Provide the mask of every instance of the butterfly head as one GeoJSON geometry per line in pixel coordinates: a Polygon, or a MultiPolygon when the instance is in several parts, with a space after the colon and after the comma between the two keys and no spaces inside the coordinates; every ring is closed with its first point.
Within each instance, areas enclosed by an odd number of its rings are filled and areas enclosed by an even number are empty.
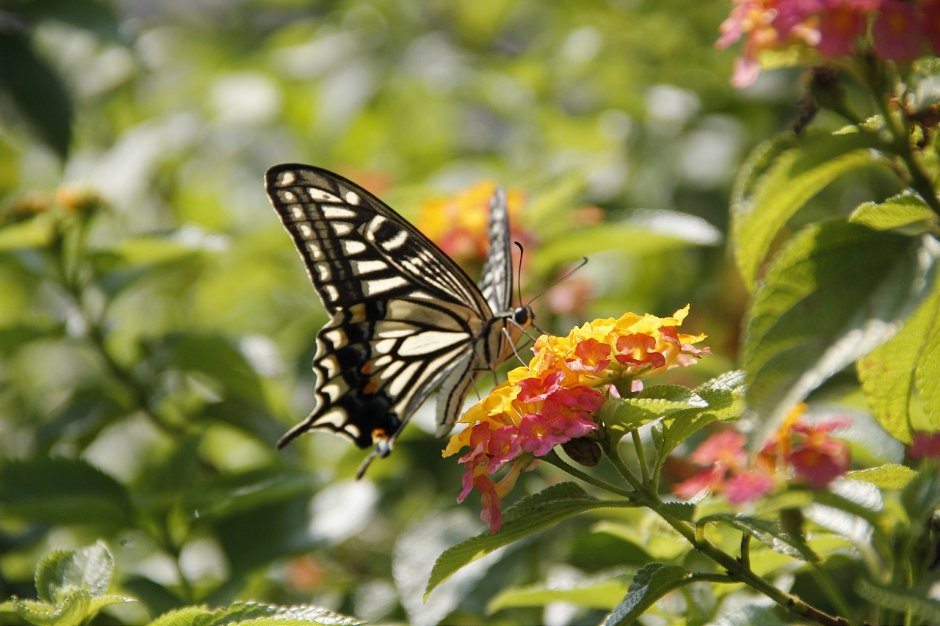
{"type": "Polygon", "coordinates": [[[514,323],[523,328],[527,328],[533,325],[535,317],[533,309],[530,306],[527,305],[518,307],[513,310],[511,318],[514,323]]]}

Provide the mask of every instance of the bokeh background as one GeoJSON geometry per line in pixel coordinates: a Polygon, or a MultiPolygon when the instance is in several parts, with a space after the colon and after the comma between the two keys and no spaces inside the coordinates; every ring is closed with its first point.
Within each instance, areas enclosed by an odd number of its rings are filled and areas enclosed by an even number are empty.
{"type": "MultiPolygon", "coordinates": [[[[280,453],[272,447],[278,436],[312,407],[314,337],[326,316],[263,190],[262,173],[274,163],[295,161],[329,168],[357,181],[419,224],[422,216],[479,184],[507,186],[519,206],[515,223],[527,246],[522,281],[526,297],[537,295],[583,255],[590,263],[536,300],[540,327],[561,334],[592,317],[649,312],[664,316],[691,302],[688,332],[707,332],[714,355],[683,375],[690,384],[733,366],[745,296],[724,245],[730,190],[741,162],[757,143],[798,119],[801,77],[794,71],[767,72],[746,91],[728,86],[734,53],[713,47],[728,3],[686,0],[422,2],[209,0],[9,0],[0,4],[0,438],[0,596],[31,596],[34,563],[44,550],[106,540],[117,558],[116,586],[141,600],[98,618],[140,623],[182,604],[224,605],[236,599],[321,605],[365,619],[417,623],[593,623],[603,610],[486,606],[499,591],[514,585],[579,580],[643,564],[660,528],[638,516],[636,537],[613,537],[577,520],[476,563],[421,603],[422,589],[433,559],[448,545],[484,530],[472,498],[459,507],[460,469],[421,424],[410,427],[389,459],[374,463],[364,481],[352,480],[364,452],[328,433],[305,436],[280,453]]],[[[824,201],[851,205],[873,181],[849,180],[826,191],[824,201]]],[[[526,475],[516,497],[554,480],[549,467],[526,475]]]]}

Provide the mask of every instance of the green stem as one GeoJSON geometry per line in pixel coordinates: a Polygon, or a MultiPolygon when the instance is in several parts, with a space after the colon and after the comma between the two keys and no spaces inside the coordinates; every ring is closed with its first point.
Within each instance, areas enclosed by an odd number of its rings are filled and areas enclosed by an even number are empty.
{"type": "MultiPolygon", "coordinates": [[[[91,313],[85,303],[84,287],[81,283],[79,266],[80,250],[72,250],[73,260],[71,264],[67,261],[64,246],[53,247],[54,265],[59,283],[71,299],[79,313],[85,326],[89,342],[101,359],[110,375],[129,392],[136,408],[151,420],[155,425],[168,434],[175,435],[181,434],[182,430],[163,419],[151,406],[148,391],[133,375],[130,371],[121,365],[107,347],[102,324],[91,313]]],[[[81,245],[80,242],[73,242],[74,245],[81,245]]]]}
{"type": "Polygon", "coordinates": [[[556,454],[554,450],[540,459],[548,463],[585,482],[596,486],[607,491],[623,496],[629,499],[633,499],[636,493],[626,490],[586,473],[567,463],[556,454]]]}
{"type": "Polygon", "coordinates": [[[700,528],[671,514],[665,503],[633,474],[616,452],[616,446],[605,446],[605,452],[626,480],[636,489],[635,500],[648,507],[658,515],[698,551],[707,556],[725,569],[727,574],[722,582],[740,582],[769,598],[787,610],[805,619],[814,621],[825,626],[847,626],[850,622],[845,618],[831,615],[808,604],[798,597],[778,589],[755,573],[750,569],[747,542],[742,539],[742,557],[738,559],[726,553],[706,539],[700,528]]]}
{"type": "Polygon", "coordinates": [[[647,465],[643,443],[638,430],[634,429],[631,434],[641,474],[641,479],[644,485],[650,485],[650,477],[647,465]]]}
{"type": "Polygon", "coordinates": [[[865,77],[865,83],[870,88],[884,122],[885,127],[892,136],[886,147],[901,160],[907,172],[909,179],[908,184],[939,217],[940,215],[940,201],[933,183],[921,167],[911,146],[910,135],[911,129],[902,111],[896,116],[891,108],[887,82],[897,84],[897,79],[881,81],[876,67],[869,67],[865,77]]]}

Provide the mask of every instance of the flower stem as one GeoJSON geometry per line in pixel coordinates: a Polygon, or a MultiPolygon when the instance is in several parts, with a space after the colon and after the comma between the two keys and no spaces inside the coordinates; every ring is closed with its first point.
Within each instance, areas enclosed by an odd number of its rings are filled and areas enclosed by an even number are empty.
{"type": "Polygon", "coordinates": [[[636,453],[641,474],[641,478],[644,485],[650,485],[650,477],[645,455],[645,452],[641,437],[638,430],[634,429],[631,434],[636,453]]]}
{"type": "Polygon", "coordinates": [[[587,483],[594,485],[604,490],[632,499],[636,496],[634,492],[626,490],[586,473],[567,463],[553,450],[550,453],[540,458],[544,461],[587,483]]]}

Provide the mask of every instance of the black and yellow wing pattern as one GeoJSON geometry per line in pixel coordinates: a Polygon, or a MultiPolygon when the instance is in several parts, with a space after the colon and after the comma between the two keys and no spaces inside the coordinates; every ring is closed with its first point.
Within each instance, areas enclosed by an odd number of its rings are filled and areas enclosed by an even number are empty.
{"type": "Polygon", "coordinates": [[[377,454],[385,456],[405,423],[435,389],[442,390],[438,405],[438,435],[449,433],[477,372],[491,370],[512,353],[513,343],[533,318],[529,306],[510,310],[512,282],[508,213],[504,194],[498,190],[491,201],[489,226],[490,248],[479,288],[456,263],[410,223],[369,192],[337,174],[308,165],[282,164],[267,170],[266,187],[270,199],[301,256],[311,281],[331,318],[317,335],[313,368],[317,375],[316,404],[309,416],[286,433],[278,442],[279,448],[310,429],[326,429],[347,437],[362,448],[378,445],[377,454]]]}

